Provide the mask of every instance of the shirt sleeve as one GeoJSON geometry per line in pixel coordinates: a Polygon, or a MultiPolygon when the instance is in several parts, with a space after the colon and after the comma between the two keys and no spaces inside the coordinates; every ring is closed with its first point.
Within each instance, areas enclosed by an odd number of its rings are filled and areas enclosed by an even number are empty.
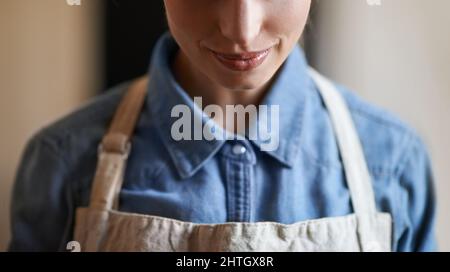
{"type": "Polygon", "coordinates": [[[437,250],[434,228],[436,215],[436,204],[434,186],[434,179],[430,159],[426,148],[421,139],[417,137],[413,137],[405,155],[403,169],[400,175],[400,185],[402,189],[401,196],[401,208],[404,215],[404,226],[403,231],[400,235],[398,243],[398,251],[433,251],[437,250]]]}
{"type": "Polygon", "coordinates": [[[8,250],[11,251],[56,251],[64,249],[64,237],[68,234],[69,220],[71,216],[70,186],[64,181],[65,173],[65,162],[58,153],[58,147],[56,143],[51,141],[41,134],[38,134],[28,142],[18,167],[13,188],[11,208],[11,230],[12,236],[8,250]]]}

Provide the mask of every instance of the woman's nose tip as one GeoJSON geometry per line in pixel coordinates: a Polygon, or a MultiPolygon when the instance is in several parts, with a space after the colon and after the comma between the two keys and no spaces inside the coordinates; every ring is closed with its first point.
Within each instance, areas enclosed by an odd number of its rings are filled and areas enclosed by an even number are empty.
{"type": "Polygon", "coordinates": [[[224,15],[221,20],[220,25],[222,35],[236,43],[246,46],[252,44],[252,42],[260,33],[263,22],[262,12],[254,1],[242,0],[229,0],[227,3],[223,13],[224,15]]]}

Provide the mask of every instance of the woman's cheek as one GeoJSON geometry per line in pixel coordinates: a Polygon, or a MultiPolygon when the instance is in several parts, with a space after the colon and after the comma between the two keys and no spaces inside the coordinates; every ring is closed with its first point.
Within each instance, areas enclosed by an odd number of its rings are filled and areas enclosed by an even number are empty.
{"type": "Polygon", "coordinates": [[[212,25],[208,16],[210,16],[204,5],[203,7],[200,3],[189,0],[167,0],[166,3],[166,11],[168,16],[169,25],[172,29],[176,29],[180,32],[184,33],[184,35],[191,37],[196,37],[201,33],[206,31],[205,28],[210,25],[212,25]]]}
{"type": "Polygon", "coordinates": [[[268,28],[275,33],[279,33],[280,35],[289,36],[293,35],[296,36],[300,36],[303,31],[305,25],[308,17],[310,6],[311,1],[290,0],[286,0],[284,5],[282,4],[273,5],[273,6],[269,11],[267,15],[267,20],[268,28]]]}

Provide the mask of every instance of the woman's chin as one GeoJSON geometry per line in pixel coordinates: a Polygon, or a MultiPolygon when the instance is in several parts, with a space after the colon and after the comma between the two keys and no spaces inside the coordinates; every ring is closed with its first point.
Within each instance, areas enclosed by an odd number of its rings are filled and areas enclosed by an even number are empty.
{"type": "Polygon", "coordinates": [[[270,80],[271,76],[258,75],[256,74],[251,75],[244,73],[240,74],[226,75],[222,74],[217,76],[212,76],[216,79],[214,81],[225,88],[234,91],[240,91],[253,90],[258,89],[262,87],[270,80]]]}
{"type": "Polygon", "coordinates": [[[237,81],[225,81],[224,83],[223,79],[221,82],[219,82],[221,86],[232,91],[246,91],[258,89],[264,85],[260,82],[242,81],[243,80],[237,81]]]}

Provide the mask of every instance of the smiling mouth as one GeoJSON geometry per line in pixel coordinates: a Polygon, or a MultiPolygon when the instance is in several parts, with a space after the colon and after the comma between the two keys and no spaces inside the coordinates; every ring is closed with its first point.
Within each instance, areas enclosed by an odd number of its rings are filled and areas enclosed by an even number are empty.
{"type": "Polygon", "coordinates": [[[221,53],[211,50],[212,53],[217,60],[223,65],[227,68],[236,71],[249,71],[254,69],[261,65],[265,60],[271,51],[271,47],[267,49],[262,51],[254,52],[250,52],[235,54],[231,54],[221,53]]]}

